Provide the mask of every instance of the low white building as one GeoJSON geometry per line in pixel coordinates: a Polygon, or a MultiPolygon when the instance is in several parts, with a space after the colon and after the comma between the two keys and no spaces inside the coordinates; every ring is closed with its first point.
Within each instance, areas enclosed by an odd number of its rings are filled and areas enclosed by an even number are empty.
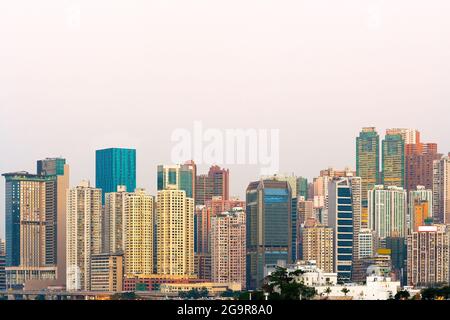
{"type": "Polygon", "coordinates": [[[368,276],[366,285],[358,285],[354,284],[327,286],[314,286],[321,297],[352,297],[353,300],[386,300],[394,297],[401,287],[400,281],[392,281],[391,277],[377,276],[368,276]]]}
{"type": "MultiPolygon", "coordinates": [[[[296,280],[316,289],[318,295],[323,298],[329,297],[330,299],[346,297],[355,300],[386,300],[394,297],[399,290],[401,290],[401,285],[399,281],[392,281],[392,278],[385,276],[383,272],[379,267],[373,266],[368,269],[368,273],[367,280],[365,285],[351,284],[337,285],[337,273],[325,273],[316,266],[314,261],[300,261],[293,265],[288,265],[278,264],[278,266],[286,268],[288,272],[294,272],[298,270],[303,271],[303,274],[299,275],[296,280]]],[[[266,276],[272,274],[276,269],[277,265],[267,265],[265,269],[266,276]]]]}
{"type": "Polygon", "coordinates": [[[304,272],[295,279],[299,282],[303,282],[307,286],[313,287],[314,286],[329,285],[333,285],[337,284],[337,273],[326,273],[317,267],[315,261],[299,261],[295,264],[291,265],[284,265],[279,263],[278,265],[267,265],[265,269],[265,276],[269,275],[275,271],[277,266],[281,267],[286,268],[288,273],[293,272],[300,270],[304,272]]]}

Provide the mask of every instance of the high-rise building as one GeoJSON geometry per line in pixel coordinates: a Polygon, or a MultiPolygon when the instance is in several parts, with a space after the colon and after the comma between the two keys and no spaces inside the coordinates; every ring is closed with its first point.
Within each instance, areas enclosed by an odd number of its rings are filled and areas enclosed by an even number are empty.
{"type": "Polygon", "coordinates": [[[194,200],[186,195],[186,190],[170,189],[158,191],[157,206],[157,273],[163,275],[184,275],[188,276],[194,274],[194,200]]]}
{"type": "Polygon", "coordinates": [[[206,201],[206,205],[200,205],[196,206],[194,221],[195,246],[195,272],[201,280],[211,280],[211,248],[210,244],[211,226],[211,218],[224,212],[227,212],[234,208],[245,208],[245,201],[242,201],[236,198],[225,200],[219,196],[206,201]]]}
{"type": "MultiPolygon", "coordinates": [[[[66,225],[67,191],[70,186],[70,168],[65,159],[61,158],[46,158],[37,162],[37,174],[43,176],[56,176],[56,186],[54,186],[54,191],[56,191],[56,196],[53,200],[55,210],[48,213],[48,220],[53,220],[52,227],[47,230],[47,239],[54,239],[47,244],[48,249],[47,258],[48,262],[52,261],[52,264],[56,263],[57,267],[57,277],[55,285],[60,286],[64,286],[66,282],[66,225]]],[[[49,192],[48,195],[52,196],[53,192],[49,192]]]]}
{"type": "MultiPolygon", "coordinates": [[[[155,202],[154,197],[146,193],[144,189],[137,188],[135,192],[124,195],[125,199],[124,204],[125,212],[124,245],[125,273],[127,277],[153,274],[154,268],[154,218],[155,202]]],[[[170,228],[170,224],[166,227],[170,228]]]]}
{"type": "Polygon", "coordinates": [[[211,252],[210,248],[211,224],[211,208],[204,205],[199,205],[195,207],[194,226],[194,249],[195,253],[194,262],[194,270],[200,279],[207,280],[211,280],[211,252]]]}
{"type": "Polygon", "coordinates": [[[0,239],[0,254],[6,255],[6,243],[4,239],[0,239]]]}
{"type": "Polygon", "coordinates": [[[450,224],[450,153],[449,156],[442,157],[442,159],[434,161],[433,166],[433,216],[435,221],[444,224],[450,224]]]}
{"type": "Polygon", "coordinates": [[[55,281],[56,277],[55,227],[57,211],[56,205],[57,193],[57,177],[36,175],[25,172],[3,174],[6,181],[5,196],[6,264],[12,274],[20,273],[25,275],[24,281],[39,280],[39,269],[52,267],[55,274],[49,278],[55,281]]]}
{"type": "Polygon", "coordinates": [[[269,264],[277,264],[279,260],[291,263],[292,251],[292,224],[291,220],[292,216],[292,198],[290,184],[284,181],[268,180],[260,180],[249,184],[246,193],[246,216],[247,234],[246,238],[247,246],[247,288],[253,290],[261,287],[263,283],[265,266],[269,264]]]}
{"type": "Polygon", "coordinates": [[[182,165],[159,165],[157,175],[157,187],[158,191],[169,189],[184,190],[188,198],[193,198],[196,191],[196,167],[193,162],[189,162],[182,165]]]}
{"type": "Polygon", "coordinates": [[[386,237],[406,237],[407,233],[407,193],[403,188],[391,186],[386,188],[381,185],[377,185],[373,190],[369,191],[369,197],[368,201],[369,209],[369,223],[370,229],[376,231],[376,234],[380,241],[380,245],[382,246],[386,237]]]}
{"type": "Polygon", "coordinates": [[[433,213],[433,191],[422,186],[417,186],[416,190],[409,191],[409,232],[417,231],[419,226],[422,226],[426,224],[432,223],[433,213]]]}
{"type": "Polygon", "coordinates": [[[318,268],[327,273],[331,273],[334,272],[334,249],[333,240],[334,236],[332,228],[320,224],[314,219],[308,219],[308,220],[301,229],[302,247],[302,251],[301,260],[306,261],[315,261],[318,268]]]}
{"type": "Polygon", "coordinates": [[[66,252],[65,241],[66,191],[69,185],[69,168],[64,158],[48,158],[37,162],[37,175],[24,172],[5,174],[6,184],[6,230],[8,247],[7,264],[12,278],[34,281],[38,287],[38,280],[44,280],[49,284],[52,279],[52,285],[65,285],[65,262],[66,252]],[[45,280],[39,277],[45,273],[45,280]],[[46,268],[45,272],[38,268],[46,268]],[[51,267],[55,274],[53,278],[51,267]],[[20,269],[13,270],[16,267],[20,269]]]}
{"type": "Polygon", "coordinates": [[[405,142],[400,134],[386,134],[385,138],[382,143],[382,184],[386,186],[386,187],[390,186],[405,187],[405,142]]]}
{"type": "Polygon", "coordinates": [[[91,280],[91,259],[92,255],[101,253],[102,249],[102,232],[101,228],[102,202],[102,190],[91,187],[89,181],[83,181],[76,187],[69,190],[67,196],[67,284],[66,286],[68,291],[79,291],[90,290],[91,280]]]}
{"type": "Polygon", "coordinates": [[[224,201],[229,199],[229,169],[223,169],[218,166],[211,166],[207,175],[198,175],[196,178],[196,187],[195,194],[196,196],[195,201],[196,205],[204,205],[214,197],[221,197],[224,201]]]}
{"type": "Polygon", "coordinates": [[[211,251],[212,281],[216,283],[240,283],[243,289],[246,285],[246,218],[243,208],[235,208],[228,212],[216,215],[211,218],[211,251]]]}
{"type": "Polygon", "coordinates": [[[98,292],[123,292],[123,281],[124,277],[123,272],[123,255],[119,254],[111,254],[108,253],[104,254],[98,254],[92,255],[91,260],[91,291],[98,292]]]}
{"type": "Polygon", "coordinates": [[[366,128],[363,128],[356,140],[356,175],[361,177],[362,189],[362,213],[361,222],[363,227],[368,228],[368,205],[367,201],[368,197],[368,191],[373,189],[375,185],[379,183],[380,161],[380,155],[379,136],[374,127],[370,127],[366,128]]]}
{"type": "Polygon", "coordinates": [[[328,215],[329,226],[333,228],[334,234],[334,267],[335,271],[338,275],[338,279],[342,282],[348,282],[351,280],[352,266],[354,261],[358,259],[359,249],[359,234],[361,226],[361,177],[334,177],[329,186],[329,217],[328,215]]]}
{"type": "Polygon", "coordinates": [[[118,186],[126,186],[126,188],[130,193],[136,189],[136,149],[110,148],[109,149],[97,150],[96,153],[96,188],[102,189],[102,203],[105,204],[105,194],[107,193],[116,192],[118,186]]]}
{"type": "Polygon", "coordinates": [[[433,185],[433,164],[435,160],[438,160],[443,156],[437,152],[437,144],[433,143],[423,143],[419,142],[415,144],[408,144],[405,146],[406,150],[405,167],[405,183],[407,191],[415,190],[417,186],[423,186],[428,189],[432,189],[433,185]]]}
{"type": "Polygon", "coordinates": [[[297,180],[297,191],[296,198],[299,198],[303,197],[303,198],[308,200],[310,199],[309,194],[309,186],[307,178],[302,177],[298,177],[297,180]]]}
{"type": "Polygon", "coordinates": [[[450,234],[447,225],[433,225],[431,226],[423,226],[419,227],[417,232],[413,232],[408,236],[407,249],[408,247],[407,262],[407,284],[411,286],[431,286],[449,282],[450,234]]]}
{"type": "Polygon", "coordinates": [[[126,202],[127,194],[126,186],[117,186],[117,192],[105,193],[105,204],[102,222],[103,237],[102,244],[102,252],[116,254],[125,252],[126,226],[126,202]]]}

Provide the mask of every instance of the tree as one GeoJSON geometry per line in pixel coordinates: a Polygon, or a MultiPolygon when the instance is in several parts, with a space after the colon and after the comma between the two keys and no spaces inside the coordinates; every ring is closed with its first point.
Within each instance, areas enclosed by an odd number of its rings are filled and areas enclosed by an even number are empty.
{"type": "Polygon", "coordinates": [[[303,299],[308,300],[313,298],[317,295],[317,291],[314,288],[306,286],[303,282],[298,282],[296,279],[304,273],[302,270],[297,270],[289,273],[286,268],[278,267],[277,266],[276,270],[265,279],[265,283],[263,287],[264,292],[269,293],[269,300],[296,300],[303,299]]]}
{"type": "Polygon", "coordinates": [[[327,287],[324,292],[327,296],[328,298],[329,296],[330,295],[332,291],[330,287],[327,287]]]}
{"type": "Polygon", "coordinates": [[[138,299],[137,295],[133,292],[126,292],[124,293],[119,293],[115,294],[112,296],[112,300],[136,300],[138,299]]]}
{"type": "Polygon", "coordinates": [[[396,300],[408,300],[410,297],[410,293],[408,291],[404,290],[398,292],[397,293],[394,298],[396,300]]]}
{"type": "Polygon", "coordinates": [[[343,292],[346,297],[347,295],[350,291],[350,290],[345,287],[346,288],[344,288],[340,291],[343,292]]]}
{"type": "Polygon", "coordinates": [[[41,294],[40,294],[36,296],[35,299],[36,300],[46,300],[45,295],[41,294]]]}
{"type": "Polygon", "coordinates": [[[194,289],[193,289],[187,292],[182,292],[179,294],[180,298],[188,300],[197,300],[203,298],[207,298],[209,295],[209,293],[207,289],[205,288],[200,289],[202,290],[194,289]]]}

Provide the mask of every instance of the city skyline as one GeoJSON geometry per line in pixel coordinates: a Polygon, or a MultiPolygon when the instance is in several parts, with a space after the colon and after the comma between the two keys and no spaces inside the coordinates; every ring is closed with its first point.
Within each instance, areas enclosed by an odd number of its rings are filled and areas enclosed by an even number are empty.
{"type": "MultiPolygon", "coordinates": [[[[245,199],[245,190],[249,182],[261,179],[262,177],[259,173],[259,165],[224,165],[218,164],[218,165],[230,170],[230,197],[237,197],[242,200],[245,199]],[[247,181],[243,177],[249,177],[247,181]]],[[[306,177],[308,182],[312,182],[312,178],[319,176],[321,170],[331,167],[337,169],[341,169],[348,167],[354,170],[356,169],[356,160],[355,139],[363,127],[361,127],[355,131],[354,135],[345,140],[349,142],[344,145],[335,147],[348,149],[349,143],[353,153],[348,154],[349,161],[345,164],[339,165],[332,163],[321,167],[315,164],[314,169],[305,167],[304,170],[283,170],[282,166],[280,167],[279,174],[293,174],[300,177],[306,177]],[[304,174],[303,172],[309,172],[309,175],[304,174]]],[[[158,166],[165,162],[156,160],[152,161],[155,165],[149,171],[148,167],[140,161],[139,156],[141,153],[139,149],[136,149],[136,160],[137,188],[144,188],[150,195],[157,196],[157,170],[158,166]],[[139,169],[143,169],[148,174],[143,174],[139,169]],[[149,179],[146,177],[154,177],[149,179]]],[[[64,158],[71,167],[70,178],[70,186],[75,188],[81,181],[88,180],[95,186],[96,181],[95,177],[96,161],[96,150],[92,150],[90,157],[92,160],[91,168],[89,169],[79,167],[71,162],[70,158],[60,155],[57,156],[64,158]],[[89,176],[82,176],[79,172],[91,172],[89,176]]],[[[36,170],[36,160],[48,157],[52,157],[56,155],[45,155],[44,152],[40,152],[41,157],[27,161],[23,160],[25,167],[15,168],[10,163],[8,167],[12,169],[0,171],[1,173],[24,171],[34,174],[36,170]]],[[[444,155],[450,152],[450,146],[446,150],[438,141],[431,139],[429,133],[417,128],[424,140],[436,142],[438,146],[438,151],[444,155]]],[[[0,197],[0,238],[5,238],[4,219],[4,198],[0,197]]],[[[393,126],[385,128],[374,126],[380,137],[380,145],[385,136],[387,129],[400,127],[402,126],[393,126]]],[[[197,165],[197,175],[207,174],[209,169],[209,165],[197,165]]],[[[114,148],[133,148],[125,145],[111,146],[99,148],[100,150],[114,148]]],[[[380,172],[382,169],[382,151],[380,147],[380,172]]],[[[0,186],[0,193],[4,191],[5,186],[3,182],[0,186]]],[[[0,162],[0,170],[6,163],[0,162]]],[[[280,163],[283,163],[282,155],[280,155],[280,163]]],[[[335,158],[330,158],[330,162],[335,158]]],[[[169,159],[167,163],[171,163],[169,159]]]]}

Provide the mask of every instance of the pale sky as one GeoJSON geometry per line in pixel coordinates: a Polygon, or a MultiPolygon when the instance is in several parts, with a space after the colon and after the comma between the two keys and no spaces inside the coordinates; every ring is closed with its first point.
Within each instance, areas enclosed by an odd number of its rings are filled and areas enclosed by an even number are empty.
{"type": "MultiPolygon", "coordinates": [[[[437,142],[442,153],[450,151],[449,107],[450,101],[450,2],[446,0],[226,0],[164,0],[158,1],[76,0],[0,1],[0,173],[22,170],[35,171],[35,161],[40,158],[58,156],[66,157],[72,169],[71,184],[75,185],[84,177],[94,182],[94,149],[115,146],[136,147],[138,151],[138,185],[156,193],[156,165],[170,162],[171,134],[176,128],[192,129],[194,120],[202,121],[205,128],[280,129],[280,171],[312,177],[325,167],[355,166],[355,137],[363,126],[376,126],[381,134],[388,127],[410,127],[420,129],[424,141],[437,142]]],[[[259,170],[254,166],[231,166],[231,194],[243,196],[248,182],[257,179],[259,170]]],[[[0,184],[0,237],[4,237],[4,179],[0,184]]]]}

